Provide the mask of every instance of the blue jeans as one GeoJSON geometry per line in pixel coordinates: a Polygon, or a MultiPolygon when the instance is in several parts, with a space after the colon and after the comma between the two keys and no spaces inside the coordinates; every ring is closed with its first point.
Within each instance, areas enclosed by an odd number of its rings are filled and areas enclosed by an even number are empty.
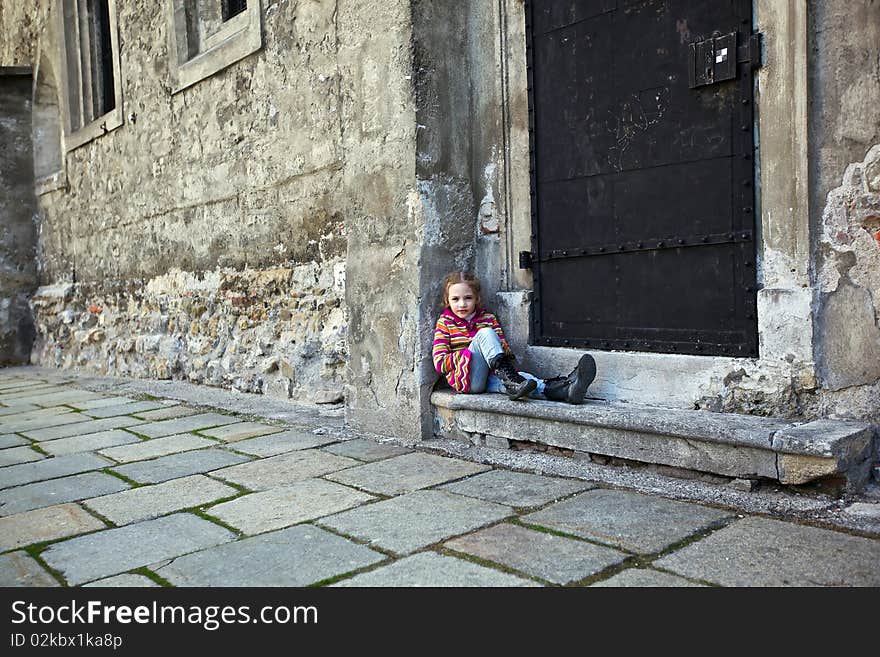
{"type": "MultiPolygon", "coordinates": [[[[497,334],[492,328],[486,327],[481,329],[476,333],[469,346],[472,356],[470,374],[470,393],[491,392],[504,394],[505,390],[499,378],[492,373],[488,364],[494,357],[503,353],[503,347],[497,334]]],[[[527,379],[535,380],[537,384],[536,389],[530,393],[530,397],[538,399],[545,399],[543,392],[545,385],[544,381],[526,372],[519,372],[520,375],[527,379]]]]}

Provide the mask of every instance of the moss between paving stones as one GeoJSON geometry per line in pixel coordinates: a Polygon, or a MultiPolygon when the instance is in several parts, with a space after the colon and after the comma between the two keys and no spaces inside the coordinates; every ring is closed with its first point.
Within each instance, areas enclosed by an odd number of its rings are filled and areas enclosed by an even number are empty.
{"type": "MultiPolygon", "coordinates": [[[[247,536],[240,530],[211,515],[199,507],[191,507],[193,508],[182,509],[175,512],[188,512],[225,529],[231,532],[240,538],[247,536]]],[[[212,502],[212,505],[235,499],[242,496],[239,495],[226,498],[212,502]]]]}
{"type": "Polygon", "coordinates": [[[130,574],[141,575],[149,579],[160,586],[168,588],[173,587],[171,583],[153,571],[146,567],[140,567],[126,572],[130,574]]]}
{"type": "Polygon", "coordinates": [[[60,571],[57,570],[48,565],[41,557],[41,553],[50,547],[50,545],[60,541],[48,541],[24,547],[23,550],[28,554],[45,570],[64,587],[70,586],[60,571]]]}
{"type": "MultiPolygon", "coordinates": [[[[477,565],[524,579],[530,580],[547,587],[561,586],[538,577],[512,568],[504,564],[499,563],[467,553],[458,552],[439,543],[429,547],[419,552],[433,551],[445,556],[448,556],[471,562],[477,565]]],[[[444,541],[459,537],[454,536],[444,540],[444,541]]]]}
{"type": "Polygon", "coordinates": [[[124,475],[113,470],[112,469],[113,466],[109,466],[99,471],[121,480],[129,485],[133,488],[143,487],[145,484],[140,483],[124,475]]]}

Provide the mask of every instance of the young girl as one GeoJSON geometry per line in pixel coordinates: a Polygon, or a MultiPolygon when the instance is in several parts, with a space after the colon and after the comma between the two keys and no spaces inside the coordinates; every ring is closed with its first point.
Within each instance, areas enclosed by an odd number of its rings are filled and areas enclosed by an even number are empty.
{"type": "Polygon", "coordinates": [[[581,357],[576,368],[566,377],[540,379],[526,372],[518,372],[514,365],[514,358],[496,317],[482,307],[480,282],[474,275],[467,272],[453,272],[446,277],[443,284],[443,311],[436,324],[432,353],[435,368],[456,391],[464,393],[505,392],[511,400],[519,400],[528,396],[577,404],[582,403],[586,390],[596,376],[595,360],[587,353],[581,357]]]}

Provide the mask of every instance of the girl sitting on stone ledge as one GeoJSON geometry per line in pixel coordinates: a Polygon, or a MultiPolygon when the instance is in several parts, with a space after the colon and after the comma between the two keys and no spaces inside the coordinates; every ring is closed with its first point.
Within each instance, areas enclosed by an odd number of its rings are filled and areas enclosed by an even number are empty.
{"type": "Polygon", "coordinates": [[[443,310],[436,324],[432,353],[435,368],[457,392],[466,393],[499,392],[507,394],[510,400],[519,400],[528,397],[580,404],[596,374],[595,360],[588,354],[582,355],[577,365],[568,376],[541,379],[527,372],[517,371],[512,353],[496,316],[482,306],[481,286],[477,277],[468,272],[452,272],[443,281],[443,310]]]}

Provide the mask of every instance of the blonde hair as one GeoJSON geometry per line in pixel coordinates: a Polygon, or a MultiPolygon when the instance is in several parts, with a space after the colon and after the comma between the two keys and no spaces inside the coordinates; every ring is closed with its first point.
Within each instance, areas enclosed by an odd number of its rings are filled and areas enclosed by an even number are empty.
{"type": "Polygon", "coordinates": [[[479,308],[481,304],[481,285],[479,280],[473,273],[462,271],[457,271],[448,274],[443,281],[442,302],[444,308],[449,308],[449,302],[448,293],[451,286],[457,284],[465,284],[469,286],[473,292],[476,298],[476,307],[479,308]]]}

